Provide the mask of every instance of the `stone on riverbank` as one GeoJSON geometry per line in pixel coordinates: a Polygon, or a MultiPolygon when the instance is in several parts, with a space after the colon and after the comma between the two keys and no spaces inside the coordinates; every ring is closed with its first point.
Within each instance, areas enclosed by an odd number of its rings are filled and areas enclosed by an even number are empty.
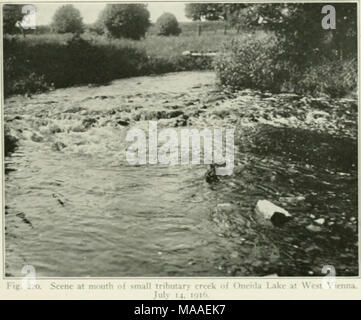
{"type": "Polygon", "coordinates": [[[262,219],[269,220],[275,225],[277,226],[281,226],[291,218],[291,214],[289,212],[267,200],[259,200],[256,205],[255,211],[258,217],[262,219]]]}

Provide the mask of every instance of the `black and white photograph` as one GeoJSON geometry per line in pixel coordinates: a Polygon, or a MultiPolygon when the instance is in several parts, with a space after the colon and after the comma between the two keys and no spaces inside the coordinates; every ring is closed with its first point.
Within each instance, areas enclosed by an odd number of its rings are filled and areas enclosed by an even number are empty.
{"type": "Polygon", "coordinates": [[[287,2],[271,3],[171,1],[157,2],[68,2],[2,4],[2,53],[3,215],[3,262],[6,278],[19,278],[29,271],[38,278],[80,278],[165,277],[169,278],[238,277],[319,277],[328,274],[341,277],[359,276],[358,248],[358,31],[356,2],[287,2]]]}

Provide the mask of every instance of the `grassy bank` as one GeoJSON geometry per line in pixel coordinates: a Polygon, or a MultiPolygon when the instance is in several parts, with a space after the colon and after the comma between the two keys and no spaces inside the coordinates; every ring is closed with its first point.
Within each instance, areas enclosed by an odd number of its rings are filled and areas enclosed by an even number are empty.
{"type": "MultiPolygon", "coordinates": [[[[201,37],[189,30],[179,37],[163,37],[151,35],[140,41],[123,39],[119,40],[111,39],[90,33],[84,33],[80,38],[76,38],[71,34],[29,34],[24,38],[19,35],[4,38],[5,78],[5,95],[32,93],[45,90],[52,87],[58,88],[81,84],[95,83],[100,84],[116,79],[140,75],[159,74],[170,72],[213,69],[213,59],[206,57],[189,57],[181,55],[185,51],[191,50],[198,51],[219,51],[223,42],[236,38],[241,42],[248,36],[244,33],[236,36],[235,31],[225,35],[220,31],[216,32],[208,30],[203,32],[201,37]]],[[[267,37],[266,33],[260,31],[253,34],[258,40],[267,37]]]]}
{"type": "Polygon", "coordinates": [[[59,88],[85,84],[103,84],[115,79],[144,75],[183,71],[216,69],[221,83],[226,86],[238,89],[249,88],[274,92],[294,92],[299,94],[316,96],[325,95],[336,97],[355,95],[357,86],[357,59],[351,55],[342,60],[325,59],[321,52],[318,59],[310,59],[303,65],[296,64],[288,59],[288,53],[283,51],[276,38],[271,34],[260,30],[238,34],[233,30],[224,35],[220,23],[217,30],[215,23],[208,26],[201,36],[197,36],[194,23],[188,26],[183,34],[177,37],[162,37],[150,34],[142,41],[110,39],[88,32],[77,38],[70,34],[29,34],[24,38],[18,35],[4,38],[4,59],[5,96],[16,94],[28,94],[44,91],[51,88],[59,88]],[[215,60],[208,57],[196,57],[182,56],[183,51],[220,51],[219,55],[215,60]]]}
{"type": "MultiPolygon", "coordinates": [[[[5,95],[32,93],[53,87],[58,88],[81,84],[95,83],[100,84],[116,79],[140,75],[159,74],[170,72],[194,70],[204,70],[213,68],[211,58],[205,57],[193,57],[183,56],[182,52],[189,50],[206,51],[214,51],[219,50],[222,42],[236,36],[232,34],[226,35],[212,32],[206,32],[201,36],[189,34],[177,37],[169,37],[149,36],[140,41],[108,39],[102,36],[87,33],[78,38],[70,34],[50,34],[28,35],[24,38],[20,36],[5,37],[4,42],[5,74],[5,95]]],[[[263,37],[266,35],[260,32],[256,37],[263,37]]],[[[245,35],[236,35],[241,40],[245,35]]]]}

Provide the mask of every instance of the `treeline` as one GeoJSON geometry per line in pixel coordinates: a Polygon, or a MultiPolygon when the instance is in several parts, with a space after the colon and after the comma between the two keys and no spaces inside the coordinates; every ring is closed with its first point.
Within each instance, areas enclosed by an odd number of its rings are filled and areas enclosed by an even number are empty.
{"type": "MultiPolygon", "coordinates": [[[[101,35],[105,35],[111,38],[125,38],[137,40],[143,38],[151,25],[149,12],[145,4],[107,4],[104,9],[100,12],[96,22],[90,25],[84,25],[80,11],[71,4],[67,4],[58,8],[52,19],[52,23],[48,26],[41,26],[39,31],[25,28],[24,19],[25,15],[22,11],[22,5],[4,5],[3,11],[4,13],[3,25],[5,34],[11,34],[22,33],[24,37],[28,34],[54,33],[58,33],[62,34],[66,33],[81,34],[85,31],[92,32],[101,35]]],[[[181,33],[178,21],[174,15],[170,13],[164,13],[159,17],[154,25],[158,35],[167,36],[171,35],[175,36],[181,33]]]]}
{"type": "MultiPolygon", "coordinates": [[[[180,34],[182,30],[176,18],[173,14],[167,12],[161,15],[153,25],[149,20],[149,12],[146,5],[142,4],[108,4],[99,14],[97,21],[92,24],[85,25],[81,16],[80,11],[70,4],[58,8],[49,26],[39,26],[34,30],[26,28],[22,23],[24,16],[22,9],[23,5],[4,5],[4,30],[5,34],[12,34],[21,33],[25,36],[29,34],[60,33],[71,33],[80,34],[84,32],[91,32],[101,35],[105,34],[109,37],[139,39],[144,36],[149,27],[152,26],[152,34],[167,36],[171,35],[175,36],[180,34]]],[[[187,23],[183,23],[187,32],[191,29],[200,35],[202,30],[207,31],[216,31],[223,28],[226,34],[228,28],[236,29],[238,33],[252,24],[252,28],[256,28],[257,24],[253,23],[248,19],[251,15],[248,8],[253,5],[241,4],[231,4],[189,3],[185,5],[185,14],[190,20],[202,22],[197,24],[198,30],[194,30],[194,24],[187,23]]]]}
{"type": "Polygon", "coordinates": [[[175,71],[209,69],[215,67],[222,85],[237,89],[250,88],[280,92],[296,92],[301,94],[344,96],[356,91],[357,83],[357,6],[353,3],[333,3],[334,15],[329,12],[323,13],[324,4],[316,3],[249,4],[227,3],[187,3],[184,14],[194,22],[179,24],[174,14],[164,13],[153,26],[150,22],[147,6],[143,4],[107,4],[95,23],[90,26],[84,25],[80,12],[72,5],[61,6],[56,12],[50,26],[41,26],[37,32],[42,33],[50,30],[50,35],[26,35],[32,32],[24,29],[22,23],[21,5],[4,5],[3,10],[5,77],[5,94],[32,93],[52,87],[60,87],[90,83],[103,83],[117,78],[175,71]],[[204,51],[216,49],[220,52],[213,64],[209,58],[193,58],[182,56],[182,49],[204,51]],[[323,29],[322,22],[327,13],[336,27],[323,29]],[[258,36],[260,31],[268,36],[258,36]],[[230,34],[229,27],[236,31],[230,34]],[[190,30],[194,31],[194,35],[190,36],[190,30]]]}

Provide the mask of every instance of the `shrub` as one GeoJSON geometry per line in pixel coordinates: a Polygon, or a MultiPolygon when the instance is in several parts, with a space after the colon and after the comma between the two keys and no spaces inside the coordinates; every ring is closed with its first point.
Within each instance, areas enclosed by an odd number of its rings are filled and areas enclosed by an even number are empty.
{"type": "Polygon", "coordinates": [[[316,66],[309,67],[305,72],[295,88],[296,93],[304,94],[317,95],[321,93],[326,94],[332,97],[338,97],[347,95],[357,91],[357,59],[350,59],[350,60],[329,62],[316,66]]]}
{"type": "Polygon", "coordinates": [[[62,7],[58,8],[54,15],[52,25],[53,30],[58,33],[83,33],[83,27],[82,18],[80,14],[80,11],[70,4],[67,5],[63,5],[62,7]]]}
{"type": "Polygon", "coordinates": [[[278,93],[286,83],[290,82],[295,71],[295,67],[285,59],[285,53],[278,44],[277,40],[271,36],[267,38],[254,40],[251,36],[241,41],[234,39],[224,45],[220,54],[215,60],[215,67],[220,80],[223,85],[229,86],[235,88],[250,88],[262,90],[270,90],[278,93]]]}
{"type": "Polygon", "coordinates": [[[215,67],[221,84],[237,89],[248,88],[260,90],[268,90],[274,92],[294,92],[300,94],[307,94],[315,96],[323,94],[333,97],[341,97],[355,92],[357,88],[357,62],[355,58],[342,61],[321,55],[317,60],[312,60],[307,63],[298,64],[288,55],[288,51],[284,51],[283,46],[276,38],[272,37],[256,40],[250,38],[242,41],[236,40],[232,40],[224,45],[220,55],[215,59],[215,67]]]}
{"type": "Polygon", "coordinates": [[[149,11],[147,10],[145,5],[141,4],[107,4],[105,8],[101,13],[99,19],[100,22],[103,26],[107,34],[115,38],[121,38],[121,37],[133,39],[138,40],[144,36],[146,32],[150,25],[149,17],[150,17],[149,11]]]}
{"type": "Polygon", "coordinates": [[[176,18],[173,14],[169,13],[164,13],[158,18],[156,22],[157,34],[160,35],[164,36],[179,35],[181,32],[178,22],[176,18]]]}
{"type": "Polygon", "coordinates": [[[30,94],[43,92],[51,89],[53,87],[47,83],[44,75],[39,75],[33,72],[31,73],[25,77],[21,77],[21,78],[14,81],[11,88],[7,88],[7,90],[11,92],[12,91],[15,93],[21,92],[22,93],[30,94]]]}

